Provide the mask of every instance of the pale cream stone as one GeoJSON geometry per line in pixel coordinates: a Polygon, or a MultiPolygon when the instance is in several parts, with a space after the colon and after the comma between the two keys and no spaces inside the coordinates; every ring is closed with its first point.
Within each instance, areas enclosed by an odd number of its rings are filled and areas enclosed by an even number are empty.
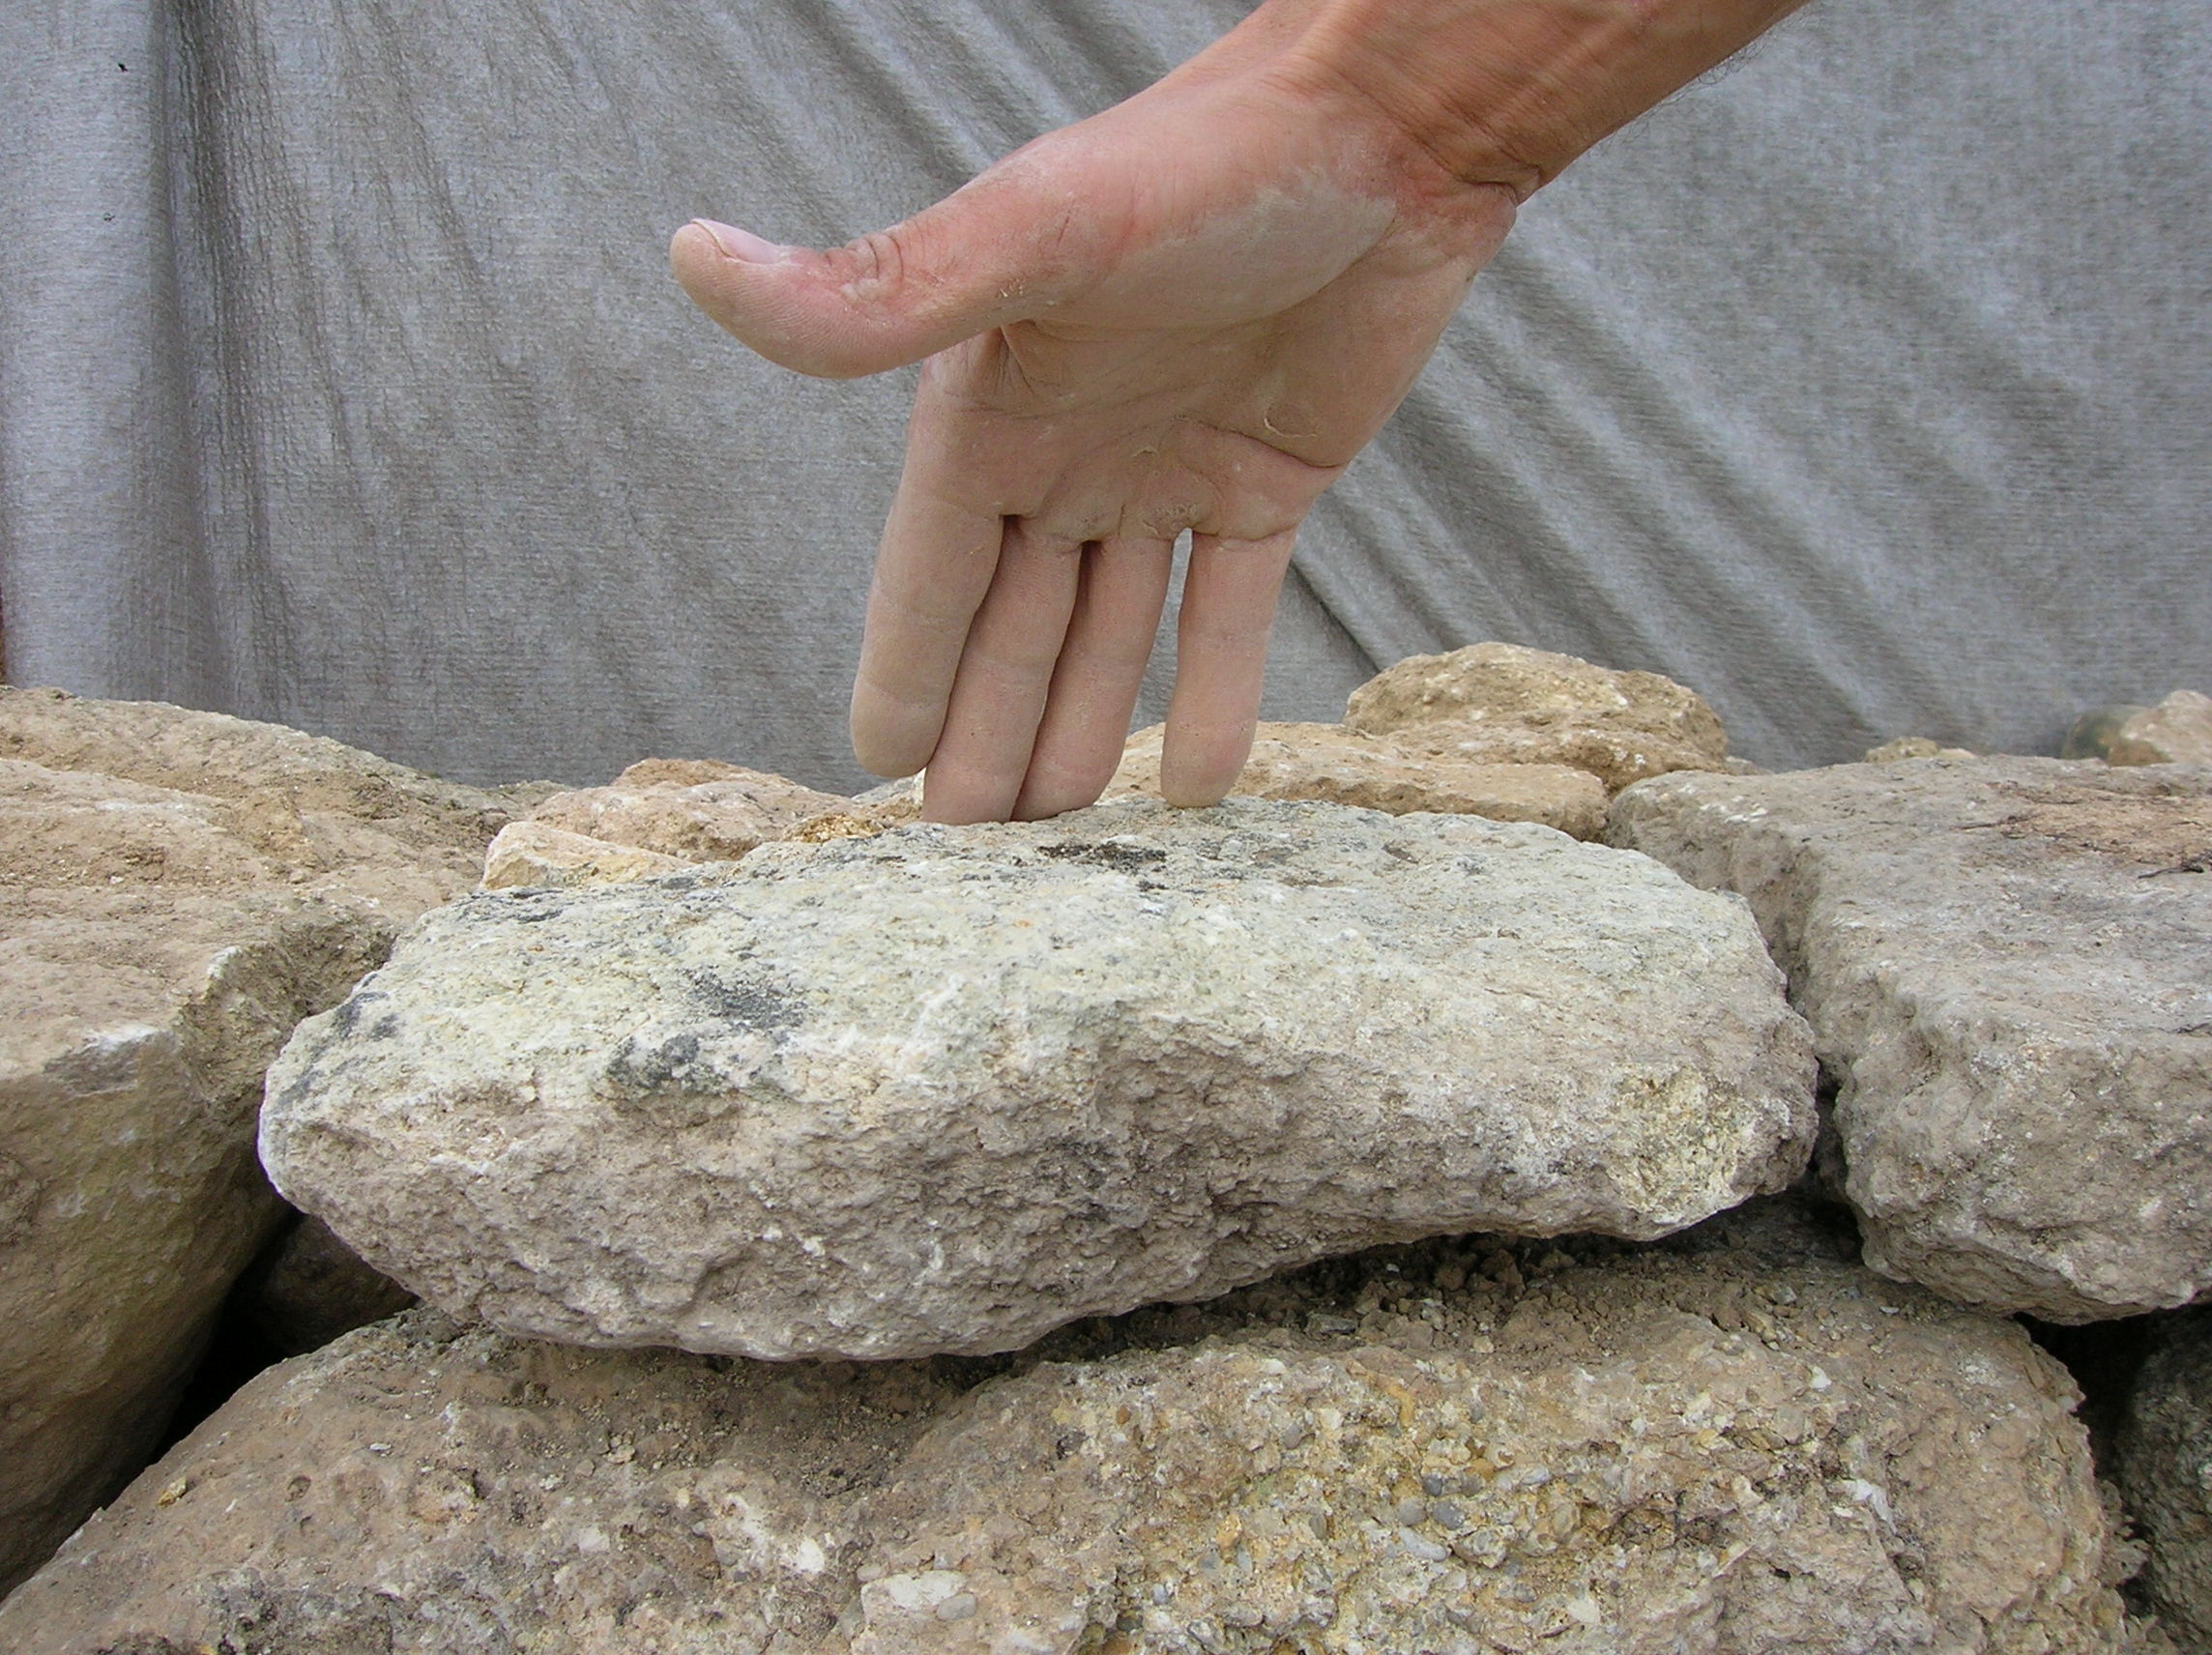
{"type": "Polygon", "coordinates": [[[2129,718],[2114,735],[2107,757],[2114,766],[2138,766],[2159,764],[2212,764],[2212,696],[2184,689],[2174,691],[2159,704],[2129,718]]]}
{"type": "Polygon", "coordinates": [[[1811,1047],[1741,904],[1695,890],[1654,863],[1528,825],[1251,799],[1196,811],[1127,798],[1040,823],[905,828],[871,836],[775,844],[685,880],[484,894],[429,918],[344,1009],[305,1025],[271,1079],[262,1150],[277,1185],[378,1268],[439,1305],[524,1335],[585,1343],[663,1343],[767,1358],[1011,1350],[1068,1320],[1217,1292],[1314,1258],[1455,1228],[1659,1235],[1794,1177],[1813,1139],[1811,1047]]]}
{"type": "Polygon", "coordinates": [[[738,859],[762,843],[780,838],[803,821],[852,806],[849,799],[801,786],[781,776],[715,761],[651,759],[629,767],[608,787],[574,790],[548,798],[532,811],[529,820],[572,833],[692,863],[738,859]]]}
{"type": "Polygon", "coordinates": [[[259,1172],[252,1147],[264,1068],[299,1019],[333,1003],[384,956],[398,927],[468,889],[502,807],[496,798],[292,730],[159,705],[80,700],[57,692],[0,688],[0,1590],[33,1567],[137,1466],[164,1428],[224,1295],[277,1221],[281,1207],[259,1172]]]}
{"type": "Polygon", "coordinates": [[[1655,673],[1610,670],[1574,657],[1498,643],[1483,643],[1440,655],[1409,657],[1354,691],[1348,704],[1345,725],[1369,734],[1394,736],[1405,746],[1468,762],[1564,764],[1590,770],[1615,791],[1644,777],[1677,769],[1721,770],[1728,758],[1727,735],[1713,710],[1695,692],[1655,673]]]}
{"type": "MultiPolygon", "coordinates": [[[[1236,796],[1291,800],[1320,800],[1400,815],[1427,811],[1538,823],[1586,840],[1598,837],[1604,827],[1607,798],[1604,785],[1586,770],[1557,764],[1496,764],[1430,753],[1389,738],[1370,736],[1342,726],[1312,723],[1261,723],[1250,758],[1230,792],[1236,796]]],[[[1159,794],[1164,726],[1154,725],[1132,734],[1105,797],[1159,794]]]]}
{"type": "Polygon", "coordinates": [[[568,887],[643,879],[695,865],[687,859],[567,830],[541,820],[528,820],[505,826],[487,848],[480,888],[494,890],[540,886],[568,887]]]}
{"type": "Polygon", "coordinates": [[[1747,898],[1813,1027],[1837,1091],[1831,1119],[1871,1263],[1967,1303],[2070,1323],[2171,1309],[2212,1292],[2212,770],[2114,769],[2096,762],[1991,757],[1876,767],[1850,765],[1754,778],[1683,774],[1645,781],[1615,799],[1610,838],[1664,860],[1695,884],[1747,898]]]}

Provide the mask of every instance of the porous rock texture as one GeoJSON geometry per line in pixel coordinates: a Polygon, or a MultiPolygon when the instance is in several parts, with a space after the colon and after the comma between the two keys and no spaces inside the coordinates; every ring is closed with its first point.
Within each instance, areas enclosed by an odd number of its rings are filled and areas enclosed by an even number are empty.
{"type": "Polygon", "coordinates": [[[2164,1320],[2154,1332],[2117,1432],[2112,1472],[2148,1552],[2140,1583],[2163,1627],[2185,1655],[2212,1655],[2212,1308],[2200,1308],[2164,1320]]]}
{"type": "Polygon", "coordinates": [[[2212,696],[2190,690],[2176,690],[2154,708],[2139,710],[2123,722],[2111,736],[2106,755],[2110,763],[2120,767],[2177,763],[2212,765],[2212,696]]]}
{"type": "Polygon", "coordinates": [[[589,1344],[665,1344],[758,1356],[897,1356],[1011,1350],[1074,1318],[1213,1293],[1315,1257],[1470,1227],[1654,1236],[1788,1182],[1804,1163],[1814,1124],[1810,1042],[1740,902],[1694,890],[1656,863],[1529,826],[1253,800],[1188,812],[1132,799],[1035,824],[905,828],[872,837],[765,846],[739,865],[591,890],[486,894],[430,915],[345,1005],[304,1026],[272,1075],[261,1144],[276,1184],[381,1268],[435,1303],[517,1333],[589,1344]]]}
{"type": "Polygon", "coordinates": [[[526,823],[693,863],[737,859],[760,844],[776,839],[806,819],[851,805],[850,799],[807,788],[781,776],[717,761],[655,758],[629,766],[608,786],[566,791],[542,799],[529,814],[526,823]]]}
{"type": "Polygon", "coordinates": [[[1874,1279],[1797,1210],[1766,1204],[1651,1249],[1466,1237],[1335,1262],[1214,1301],[1073,1328],[1014,1360],[780,1365],[524,1344],[421,1310],[264,1374],[95,1521],[0,1611],[0,1643],[21,1655],[225,1648],[303,1655],[1264,1655],[1986,1651],[2065,1655],[2124,1648],[2130,1632],[2110,1583],[2106,1527],[2067,1375],[2014,1326],[1874,1279]]]}
{"type": "Polygon", "coordinates": [[[482,886],[489,890],[538,885],[574,886],[645,878],[687,865],[738,859],[760,844],[810,829],[813,837],[875,829],[872,817],[864,828],[854,800],[803,787],[781,776],[721,762],[654,758],[630,766],[608,787],[564,791],[538,802],[527,818],[504,828],[486,854],[482,886]]]}
{"type": "Polygon", "coordinates": [[[1863,756],[1862,763],[1878,764],[1931,758],[1970,759],[1978,756],[1968,749],[1945,746],[1932,739],[1923,737],[1902,737],[1880,744],[1867,751],[1863,756]]]}
{"type": "Polygon", "coordinates": [[[143,1459],[162,1430],[224,1293],[282,1210],[256,1169],[252,1140],[264,1068],[299,1019],[331,1004],[382,957],[399,924],[469,888],[501,802],[298,732],[159,705],[85,702],[49,691],[0,689],[0,1588],[25,1574],[143,1459]]]}
{"type": "MultiPolygon", "coordinates": [[[[1608,798],[1604,784],[1587,770],[1561,764],[1479,762],[1425,751],[1340,726],[1313,723],[1262,723],[1257,730],[1249,759],[1230,791],[1238,796],[1282,799],[1315,799],[1397,814],[1427,812],[1477,815],[1495,820],[1534,822],[1586,840],[1602,834],[1608,798]]],[[[1105,796],[1159,795],[1164,726],[1154,725],[1132,734],[1105,796]]]]}
{"type": "Polygon", "coordinates": [[[571,886],[621,882],[673,872],[693,864],[689,859],[570,831],[544,822],[526,820],[506,825],[486,849],[481,888],[504,889],[537,886],[571,886]]]}
{"type": "Polygon", "coordinates": [[[919,784],[911,778],[885,788],[880,788],[840,802],[838,807],[807,819],[788,830],[782,837],[799,842],[817,843],[840,837],[861,837],[921,821],[919,784]]]}
{"type": "Polygon", "coordinates": [[[1873,1265],[1967,1302],[2071,1323],[2184,1304],[2212,1288],[2212,769],[2126,769],[2032,758],[1847,766],[1759,778],[1672,775],[1635,788],[1615,800],[1611,837],[1659,857],[1702,886],[1738,890],[1750,900],[1838,1088],[1832,1123],[1873,1265]]]}
{"type": "Polygon", "coordinates": [[[1677,769],[1719,770],[1728,763],[1727,738],[1717,714],[1697,693],[1657,674],[1603,668],[1578,658],[1499,643],[1482,643],[1443,654],[1404,659],[1353,693],[1344,724],[1365,734],[1393,737],[1400,746],[1460,762],[1562,764],[1589,770],[1615,791],[1645,777],[1677,769]]]}

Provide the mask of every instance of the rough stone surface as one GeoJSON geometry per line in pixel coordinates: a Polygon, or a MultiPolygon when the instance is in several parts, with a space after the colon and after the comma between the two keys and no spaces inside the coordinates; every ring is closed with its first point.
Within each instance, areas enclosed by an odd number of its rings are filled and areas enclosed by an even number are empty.
{"type": "Polygon", "coordinates": [[[2112,736],[2106,755],[2110,763],[2118,766],[2137,766],[2171,763],[2212,765],[2212,696],[2190,690],[2176,690],[2154,708],[2141,711],[2127,719],[2112,736]]]}
{"type": "Polygon", "coordinates": [[[474,854],[545,784],[525,783],[514,789],[481,790],[433,777],[336,741],[281,726],[155,703],[105,701],[0,685],[0,756],[59,770],[102,775],[225,801],[222,824],[285,871],[316,876],[356,870],[371,896],[379,880],[395,875],[401,903],[414,903],[422,879],[444,880],[463,846],[474,854]],[[419,852],[425,865],[419,874],[394,857],[395,847],[419,852]]]}
{"type": "Polygon", "coordinates": [[[1721,770],[1727,763],[1727,736],[1715,712],[1698,694],[1655,673],[1609,670],[1573,657],[1490,642],[1440,655],[1409,657],[1354,691],[1348,705],[1345,725],[1372,735],[1396,737],[1400,744],[1463,762],[1564,764],[1591,771],[1613,790],[1672,769],[1721,770]]]}
{"type": "Polygon", "coordinates": [[[1013,1361],[770,1366],[663,1352],[603,1352],[527,1344],[419,1311],[264,1375],[139,1482],[0,1611],[0,1643],[20,1655],[224,1648],[306,1655],[1165,1655],[1833,1652],[2112,1652],[2128,1640],[2070,1380],[2014,1326],[1872,1278],[1794,1213],[1758,1209],[1649,1250],[1467,1238],[1337,1262],[1216,1301],[1075,1328],[1013,1361]]]}
{"type": "Polygon", "coordinates": [[[873,799],[864,796],[820,815],[804,820],[783,836],[787,839],[804,843],[819,843],[837,838],[867,836],[920,821],[920,804],[917,792],[873,799]]]}
{"type": "Polygon", "coordinates": [[[1701,886],[1738,890],[1750,899],[1839,1089],[1832,1120],[1874,1265],[1969,1302],[2073,1322],[2183,1304],[2212,1288],[2212,769],[2125,770],[2048,760],[1994,759],[1847,767],[1749,779],[1677,775],[1643,785],[1615,800],[1612,836],[1658,857],[1701,886]]]}
{"type": "Polygon", "coordinates": [[[276,1236],[248,1267],[234,1290],[226,1313],[241,1318],[247,1328],[272,1350],[288,1357],[316,1350],[345,1333],[394,1315],[417,1301],[405,1289],[370,1268],[319,1219],[300,1214],[276,1236]]]}
{"type": "Polygon", "coordinates": [[[500,808],[494,799],[290,731],[160,706],[78,701],[50,692],[0,690],[0,1587],[21,1577],[140,1463],[161,1432],[224,1293],[281,1211],[255,1166],[252,1141],[263,1070],[300,1017],[330,1005],[382,957],[398,924],[468,888],[500,808]]]}
{"type": "Polygon", "coordinates": [[[2141,1583],[2165,1629],[2185,1655],[2212,1655],[2212,1310],[2198,1309],[2168,1319],[2154,1336],[2118,1431],[2113,1473],[2148,1551],[2141,1583]]]}
{"type": "Polygon", "coordinates": [[[384,1270],[439,1305],[529,1336],[747,1353],[889,1356],[1010,1350],[1073,1318],[1213,1292],[1323,1255],[1457,1229],[1661,1234],[1794,1177],[1812,1140],[1810,1044],[1740,903],[1694,890],[1654,863],[1528,826],[1250,800],[1197,812],[1128,800],[1037,824],[905,828],[873,837],[763,847],[742,864],[631,886],[480,896],[429,916],[347,1004],[304,1028],[272,1076],[262,1150],[277,1185],[384,1270]]]}
{"type": "Polygon", "coordinates": [[[1929,758],[1970,759],[1978,756],[1966,749],[1946,746],[1930,738],[1920,737],[1905,737],[1892,740],[1867,751],[1862,757],[1865,764],[1880,764],[1929,758]]]}
{"type": "Polygon", "coordinates": [[[918,812],[862,808],[852,799],[808,789],[780,776],[716,761],[651,759],[631,766],[609,787],[560,792],[537,803],[527,818],[504,828],[486,852],[481,887],[503,889],[538,886],[572,887],[643,879],[706,862],[738,859],[763,842],[793,836],[812,839],[867,834],[918,812]]]}
{"type": "Polygon", "coordinates": [[[532,823],[695,863],[738,859],[760,844],[779,838],[806,819],[850,808],[852,800],[804,787],[780,776],[719,762],[653,759],[628,767],[611,786],[565,792],[544,800],[530,814],[532,823]]]}
{"type": "Polygon", "coordinates": [[[624,882],[673,872],[694,864],[687,859],[575,832],[543,822],[527,820],[504,826],[485,853],[481,886],[492,890],[538,886],[574,886],[624,882]]]}
{"type": "MultiPolygon", "coordinates": [[[[1604,785],[1586,770],[1566,765],[1480,763],[1431,753],[1335,725],[1309,723],[1263,723],[1258,728],[1250,759],[1230,792],[1240,796],[1291,800],[1315,799],[1396,814],[1426,812],[1475,815],[1495,820],[1537,823],[1587,840],[1602,833],[1608,798],[1604,785]]],[[[1106,796],[1159,795],[1164,726],[1150,726],[1132,735],[1106,796]]]]}

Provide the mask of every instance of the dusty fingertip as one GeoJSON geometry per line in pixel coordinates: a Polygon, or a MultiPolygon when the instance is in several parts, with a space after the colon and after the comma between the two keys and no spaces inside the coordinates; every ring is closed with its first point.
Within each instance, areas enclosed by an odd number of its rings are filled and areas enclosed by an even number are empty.
{"type": "Polygon", "coordinates": [[[855,759],[862,769],[884,781],[903,780],[923,773],[930,755],[926,750],[917,750],[915,745],[867,740],[856,732],[853,741],[855,759]]]}
{"type": "Polygon", "coordinates": [[[1172,712],[1163,750],[1160,786],[1163,799],[1175,808],[1206,808],[1219,803],[1232,792],[1248,759],[1256,731],[1256,722],[1236,726],[1204,726],[1179,737],[1172,712]]]}
{"type": "Polygon", "coordinates": [[[1161,791],[1164,801],[1175,809],[1197,809],[1208,808],[1220,803],[1228,795],[1229,785],[1213,786],[1172,785],[1163,778],[1161,791]]]}
{"type": "Polygon", "coordinates": [[[979,788],[972,782],[946,780],[934,786],[928,771],[923,771],[919,811],[923,822],[942,826],[966,826],[1008,821],[1012,813],[1003,798],[986,785],[979,788]]]}
{"type": "Polygon", "coordinates": [[[1114,777],[1115,768],[1106,766],[1090,766],[1074,769],[1033,765],[1013,806],[1013,820],[1024,821],[1045,820],[1097,803],[1114,777]]]}
{"type": "Polygon", "coordinates": [[[1098,800],[1102,788],[1086,792],[1079,791],[1034,794],[1026,792],[1018,798],[1012,809],[1011,819],[1024,822],[1048,820],[1069,812],[1086,808],[1098,800]]]}
{"type": "Polygon", "coordinates": [[[873,755],[856,747],[855,757],[861,769],[883,782],[902,781],[921,774],[925,766],[918,763],[904,763],[880,755],[873,755]]]}
{"type": "Polygon", "coordinates": [[[1219,803],[1229,793],[1241,769],[1241,755],[1236,765],[1177,763],[1176,755],[1164,754],[1160,784],[1161,796],[1170,806],[1180,809],[1208,808],[1219,803]]]}
{"type": "Polygon", "coordinates": [[[922,772],[932,757],[942,730],[942,713],[935,719],[912,713],[894,704],[886,707],[886,699],[870,693],[864,684],[857,684],[849,720],[849,735],[856,761],[866,771],[885,780],[900,780],[922,772]]]}

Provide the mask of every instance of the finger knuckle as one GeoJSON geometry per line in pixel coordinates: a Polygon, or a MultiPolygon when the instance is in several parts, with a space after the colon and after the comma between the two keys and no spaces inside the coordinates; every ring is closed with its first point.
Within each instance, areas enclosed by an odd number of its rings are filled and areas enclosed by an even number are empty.
{"type": "Polygon", "coordinates": [[[901,227],[873,231],[851,242],[837,251],[840,284],[859,297],[902,285],[907,262],[901,227]]]}

